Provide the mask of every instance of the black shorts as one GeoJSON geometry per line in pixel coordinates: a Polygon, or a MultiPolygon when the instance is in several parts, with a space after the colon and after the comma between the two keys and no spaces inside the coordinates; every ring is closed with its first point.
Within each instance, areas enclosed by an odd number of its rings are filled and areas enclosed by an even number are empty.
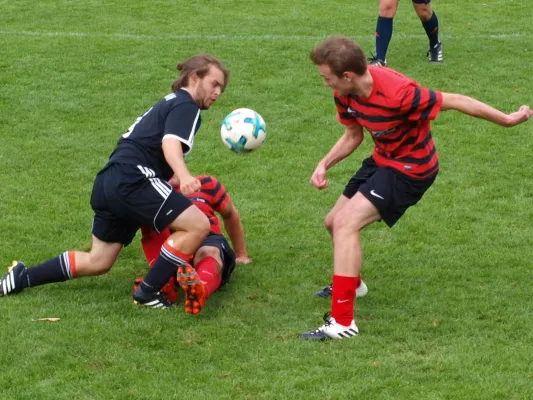
{"type": "Polygon", "coordinates": [[[413,3],[418,4],[429,4],[431,0],[412,0],[413,3]]]}
{"type": "Polygon", "coordinates": [[[235,254],[233,250],[230,246],[225,237],[222,235],[210,233],[204,241],[200,247],[205,246],[210,246],[218,248],[220,252],[220,256],[222,260],[223,264],[222,269],[222,277],[221,286],[225,284],[229,281],[231,275],[235,268],[236,262],[235,263],[236,258],[235,254]]]}
{"type": "Polygon", "coordinates": [[[383,221],[390,227],[394,225],[410,206],[414,205],[419,201],[435,180],[437,173],[429,178],[419,179],[412,178],[390,167],[381,167],[377,166],[373,158],[370,157],[364,160],[361,167],[350,180],[346,186],[343,195],[351,199],[357,192],[361,192],[378,210],[383,221]]]}
{"type": "Polygon", "coordinates": [[[153,170],[147,167],[123,164],[111,164],[102,170],[95,179],[91,198],[91,205],[95,213],[94,218],[92,232],[96,237],[104,242],[130,244],[140,226],[151,227],[160,233],[186,209],[193,204],[186,197],[176,191],[170,184],[156,176],[153,170]]]}

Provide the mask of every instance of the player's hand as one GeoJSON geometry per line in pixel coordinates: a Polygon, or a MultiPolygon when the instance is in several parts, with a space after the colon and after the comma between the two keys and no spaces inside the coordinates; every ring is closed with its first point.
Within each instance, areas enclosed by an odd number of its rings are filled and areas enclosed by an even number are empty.
{"type": "Polygon", "coordinates": [[[250,264],[252,261],[252,259],[247,256],[238,256],[240,257],[236,257],[236,263],[241,264],[250,264]]]}
{"type": "Polygon", "coordinates": [[[524,122],[530,119],[533,114],[533,112],[528,105],[524,105],[520,107],[518,111],[513,113],[509,114],[509,124],[506,126],[512,127],[524,122]]]}
{"type": "Polygon", "coordinates": [[[201,183],[197,178],[190,175],[189,175],[181,179],[180,180],[180,190],[183,195],[186,196],[198,191],[201,189],[201,183]]]}
{"type": "Polygon", "coordinates": [[[320,190],[327,188],[329,183],[327,179],[326,180],[327,169],[321,164],[319,164],[314,171],[310,181],[313,186],[320,190]]]}
{"type": "Polygon", "coordinates": [[[180,181],[178,176],[177,175],[173,175],[168,182],[171,185],[176,188],[179,188],[180,184],[180,181]]]}

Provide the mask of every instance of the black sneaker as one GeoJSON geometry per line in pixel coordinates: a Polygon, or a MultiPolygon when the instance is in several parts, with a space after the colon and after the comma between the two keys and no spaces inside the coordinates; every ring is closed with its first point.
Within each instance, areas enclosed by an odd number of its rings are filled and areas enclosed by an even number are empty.
{"type": "Polygon", "coordinates": [[[441,42],[440,42],[434,46],[429,48],[427,54],[428,60],[429,58],[429,63],[435,64],[439,64],[443,63],[443,46],[441,42]]]}
{"type": "Polygon", "coordinates": [[[368,59],[369,65],[372,65],[382,67],[386,67],[387,65],[386,60],[382,60],[374,56],[372,56],[372,57],[368,59]]]}
{"type": "Polygon", "coordinates": [[[8,269],[8,273],[4,275],[0,281],[0,297],[9,295],[17,293],[23,290],[22,281],[27,269],[26,265],[19,261],[13,261],[12,265],[8,269]]]}
{"type": "Polygon", "coordinates": [[[347,338],[356,337],[359,331],[353,319],[348,327],[340,324],[336,322],[334,318],[330,316],[329,312],[323,316],[324,324],[315,330],[305,332],[299,335],[300,339],[309,340],[343,339],[347,338]]]}
{"type": "MultiPolygon", "coordinates": [[[[332,284],[329,285],[314,293],[314,296],[323,298],[327,298],[331,297],[332,293],[332,284]]],[[[368,288],[366,284],[362,281],[361,281],[356,291],[356,296],[357,298],[361,298],[367,295],[368,293],[368,288]]]]}
{"type": "Polygon", "coordinates": [[[314,296],[322,298],[326,298],[331,297],[332,293],[332,284],[329,285],[314,293],[314,296]]]}
{"type": "Polygon", "coordinates": [[[160,292],[151,293],[147,293],[143,290],[140,284],[133,295],[133,299],[135,304],[142,305],[150,308],[161,309],[166,309],[173,308],[174,304],[167,300],[165,296],[160,292]]]}

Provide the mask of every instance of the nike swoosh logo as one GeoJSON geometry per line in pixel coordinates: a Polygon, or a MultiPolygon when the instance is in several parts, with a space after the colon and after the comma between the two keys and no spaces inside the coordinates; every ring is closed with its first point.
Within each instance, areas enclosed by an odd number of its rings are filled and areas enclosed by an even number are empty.
{"type": "Polygon", "coordinates": [[[384,200],[384,197],[383,197],[378,194],[372,189],[370,192],[371,195],[373,196],[384,200]]]}
{"type": "Polygon", "coordinates": [[[348,300],[337,300],[337,303],[344,303],[350,301],[348,300]]]}
{"type": "Polygon", "coordinates": [[[348,107],[347,111],[350,113],[354,113],[357,112],[350,107],[348,107]]]}

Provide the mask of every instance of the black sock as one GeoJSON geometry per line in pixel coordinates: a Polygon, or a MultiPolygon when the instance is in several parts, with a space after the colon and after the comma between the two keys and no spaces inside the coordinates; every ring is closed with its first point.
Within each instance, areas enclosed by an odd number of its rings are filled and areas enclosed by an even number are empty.
{"type": "Polygon", "coordinates": [[[393,18],[378,16],[376,28],[376,58],[386,62],[386,55],[390,41],[391,41],[393,29],[393,18]]]}
{"type": "Polygon", "coordinates": [[[426,21],[423,21],[422,24],[424,28],[429,39],[430,45],[431,49],[432,48],[439,43],[438,30],[439,28],[438,19],[434,11],[430,19],[426,21]]]}
{"type": "Polygon", "coordinates": [[[23,279],[23,287],[33,287],[50,283],[67,281],[74,278],[69,261],[68,252],[65,252],[58,256],[42,263],[27,269],[25,279],[23,279]]]}
{"type": "Polygon", "coordinates": [[[144,292],[153,293],[160,291],[161,289],[176,272],[177,268],[182,265],[187,263],[187,261],[191,258],[173,248],[165,242],[161,249],[161,253],[150,270],[149,270],[140,286],[144,292]]]}

